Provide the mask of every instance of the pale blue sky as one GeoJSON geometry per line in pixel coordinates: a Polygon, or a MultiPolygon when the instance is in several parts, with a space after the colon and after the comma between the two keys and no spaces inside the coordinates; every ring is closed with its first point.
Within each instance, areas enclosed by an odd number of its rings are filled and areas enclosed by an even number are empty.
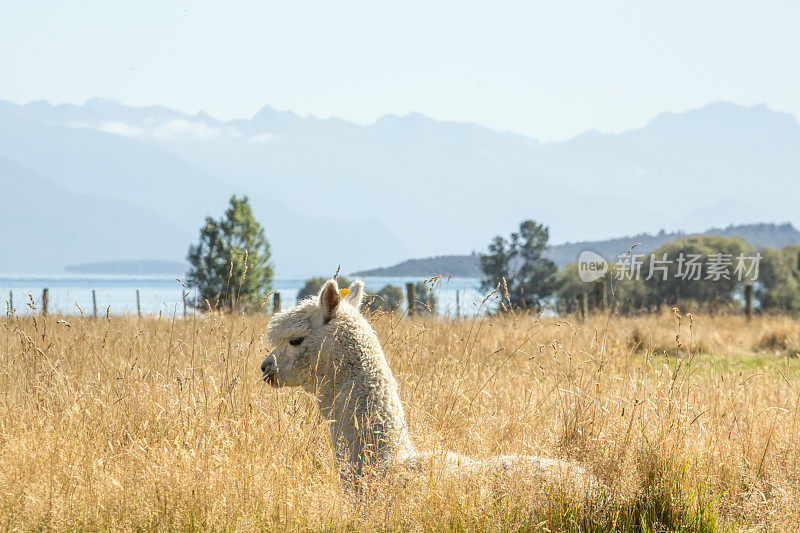
{"type": "Polygon", "coordinates": [[[671,1],[667,2],[465,2],[260,2],[41,2],[27,0],[0,4],[0,99],[24,102],[35,99],[79,103],[90,97],[111,97],[131,105],[160,104],[193,113],[201,109],[222,118],[248,118],[264,105],[322,117],[336,116],[366,124],[387,113],[404,114],[414,110],[439,119],[475,122],[548,140],[565,138],[585,130],[618,131],[641,126],[659,112],[684,110],[722,99],[744,104],[766,103],[771,107],[800,115],[800,2],[671,1]]]}

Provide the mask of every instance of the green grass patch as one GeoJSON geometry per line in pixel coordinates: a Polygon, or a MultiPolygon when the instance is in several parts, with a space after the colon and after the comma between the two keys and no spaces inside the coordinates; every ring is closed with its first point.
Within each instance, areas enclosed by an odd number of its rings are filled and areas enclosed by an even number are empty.
{"type": "MultiPolygon", "coordinates": [[[[692,371],[697,374],[742,372],[769,371],[780,370],[787,378],[795,375],[800,369],[800,358],[796,352],[790,350],[780,353],[750,352],[728,353],[713,352],[699,353],[689,355],[682,351],[672,350],[661,350],[648,354],[646,350],[641,355],[647,358],[654,368],[667,364],[672,371],[676,371],[680,367],[684,372],[689,364],[692,371]]],[[[780,377],[777,371],[775,376],[780,377]]]]}

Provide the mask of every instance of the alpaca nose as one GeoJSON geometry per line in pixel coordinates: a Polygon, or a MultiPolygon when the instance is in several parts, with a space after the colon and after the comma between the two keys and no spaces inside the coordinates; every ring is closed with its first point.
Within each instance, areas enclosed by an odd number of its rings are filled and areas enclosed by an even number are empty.
{"type": "Polygon", "coordinates": [[[277,369],[277,365],[274,356],[270,353],[263,361],[260,366],[261,371],[264,376],[275,373],[277,369]]]}
{"type": "Polygon", "coordinates": [[[273,386],[277,386],[276,383],[276,379],[277,365],[274,357],[271,355],[266,357],[260,366],[262,373],[262,380],[268,383],[273,386]]]}

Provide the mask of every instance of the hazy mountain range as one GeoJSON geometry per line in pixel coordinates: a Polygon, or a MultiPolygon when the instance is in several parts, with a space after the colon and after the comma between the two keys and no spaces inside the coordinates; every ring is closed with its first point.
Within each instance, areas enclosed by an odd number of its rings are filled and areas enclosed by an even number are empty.
{"type": "Polygon", "coordinates": [[[0,101],[0,186],[5,200],[0,215],[0,272],[59,272],[68,264],[145,259],[181,261],[206,215],[220,216],[231,193],[248,193],[272,244],[278,276],[299,276],[333,272],[340,263],[346,272],[395,263],[408,257],[464,253],[483,249],[494,234],[511,232],[521,219],[532,218],[550,225],[552,242],[592,240],[664,229],[691,232],[732,223],[800,221],[800,126],[792,115],[761,106],[745,107],[720,102],[681,114],[662,113],[643,128],[619,134],[587,133],[565,142],[541,143],[520,135],[495,131],[475,124],[440,122],[418,114],[387,116],[365,127],[337,119],[322,120],[264,108],[249,120],[220,121],[204,113],[189,115],[161,107],[129,107],[114,101],[94,99],[80,106],[35,102],[23,105],[0,101]]]}

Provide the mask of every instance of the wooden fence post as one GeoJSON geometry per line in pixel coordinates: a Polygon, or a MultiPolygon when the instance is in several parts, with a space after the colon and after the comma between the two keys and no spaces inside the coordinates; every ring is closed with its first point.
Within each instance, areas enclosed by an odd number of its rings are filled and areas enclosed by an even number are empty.
{"type": "Polygon", "coordinates": [[[98,315],[97,304],[96,294],[96,290],[92,290],[93,311],[93,315],[95,319],[96,319],[98,315]]]}
{"type": "Polygon", "coordinates": [[[605,309],[606,303],[605,278],[601,278],[595,281],[594,290],[595,294],[594,295],[595,302],[594,307],[595,312],[603,312],[605,309]]]}
{"type": "Polygon", "coordinates": [[[279,292],[275,292],[273,295],[273,314],[279,312],[281,309],[281,296],[279,292]]]}
{"type": "Polygon", "coordinates": [[[141,318],[141,313],[140,296],[140,292],[137,288],[136,292],[136,296],[137,312],[139,318],[141,318]]]}
{"type": "Polygon", "coordinates": [[[578,307],[578,314],[581,321],[583,321],[586,319],[587,311],[587,293],[578,293],[576,296],[578,307]]]}
{"type": "Polygon", "coordinates": [[[9,293],[9,308],[12,314],[14,312],[13,295],[13,291],[10,290],[9,293]]]}
{"type": "Polygon", "coordinates": [[[746,284],[744,289],[745,297],[745,313],[748,320],[750,320],[752,315],[752,306],[753,288],[753,284],[746,284]]]}
{"type": "Polygon", "coordinates": [[[187,309],[186,296],[186,292],[182,291],[183,311],[183,313],[184,319],[187,315],[187,309]]]}
{"type": "Polygon", "coordinates": [[[460,290],[456,290],[456,317],[459,318],[460,316],[460,290]]]}
{"type": "Polygon", "coordinates": [[[48,314],[49,288],[44,288],[42,294],[42,316],[47,316],[48,314]]]}
{"type": "Polygon", "coordinates": [[[412,317],[414,313],[415,301],[415,284],[410,282],[406,284],[407,299],[408,315],[412,317]]]}

